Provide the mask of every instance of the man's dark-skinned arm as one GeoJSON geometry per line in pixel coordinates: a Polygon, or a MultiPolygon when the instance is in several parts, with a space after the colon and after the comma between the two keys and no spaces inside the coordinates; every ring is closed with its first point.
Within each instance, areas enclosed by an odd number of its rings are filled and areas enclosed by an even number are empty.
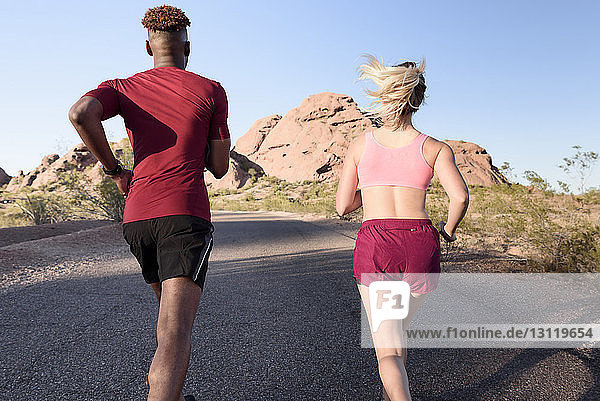
{"type": "Polygon", "coordinates": [[[223,140],[209,140],[208,145],[210,150],[206,162],[206,168],[212,173],[215,178],[220,179],[226,174],[229,168],[230,148],[230,139],[225,139],[223,140]]]}
{"type": "MultiPolygon", "coordinates": [[[[102,125],[103,107],[99,100],[90,96],[82,96],[71,108],[68,113],[69,119],[77,131],[86,146],[96,157],[107,170],[112,170],[116,167],[118,162],[109,145],[102,125]]],[[[114,180],[121,194],[127,195],[132,177],[132,171],[123,169],[121,173],[110,177],[114,180]]]]}
{"type": "Polygon", "coordinates": [[[230,148],[231,143],[227,124],[228,110],[228,103],[225,91],[220,84],[216,85],[213,98],[214,104],[214,108],[210,123],[207,145],[207,149],[208,155],[205,160],[205,166],[211,172],[215,178],[220,179],[226,174],[229,168],[230,148]]]}

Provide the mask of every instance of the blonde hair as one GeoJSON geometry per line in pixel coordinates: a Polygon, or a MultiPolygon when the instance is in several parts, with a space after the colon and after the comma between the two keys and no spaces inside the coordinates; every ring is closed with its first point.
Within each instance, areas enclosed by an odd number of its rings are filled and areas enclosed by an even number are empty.
{"type": "Polygon", "coordinates": [[[365,90],[366,95],[374,100],[367,109],[384,121],[389,120],[393,121],[396,128],[402,126],[404,116],[417,110],[423,101],[426,87],[423,75],[425,64],[425,59],[418,65],[413,62],[407,62],[394,66],[386,66],[372,55],[365,55],[367,62],[359,66],[359,80],[371,79],[379,88],[375,90],[365,90]]]}

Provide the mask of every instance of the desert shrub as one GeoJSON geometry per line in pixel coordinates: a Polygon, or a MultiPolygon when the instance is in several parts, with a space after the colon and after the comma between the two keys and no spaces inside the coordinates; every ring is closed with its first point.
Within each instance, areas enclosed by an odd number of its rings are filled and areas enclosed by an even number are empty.
{"type": "Polygon", "coordinates": [[[551,190],[551,187],[547,180],[546,180],[534,171],[526,170],[523,175],[526,180],[534,187],[542,191],[547,191],[551,190]]]}
{"type": "Polygon", "coordinates": [[[87,217],[92,216],[98,218],[102,218],[121,222],[122,220],[125,203],[125,199],[111,178],[105,177],[98,183],[94,185],[90,179],[82,172],[74,170],[70,170],[63,173],[59,176],[59,182],[65,189],[70,196],[70,204],[74,212],[80,214],[80,217],[87,217]]]}
{"type": "Polygon", "coordinates": [[[95,185],[95,193],[97,194],[96,201],[97,201],[96,206],[102,211],[102,215],[110,220],[122,222],[125,203],[125,197],[121,194],[113,180],[111,178],[105,177],[101,182],[95,185]]]}
{"type": "Polygon", "coordinates": [[[248,173],[250,177],[247,183],[252,184],[256,183],[257,182],[260,175],[258,173],[255,168],[249,168],[248,171],[248,173]]]}
{"type": "Polygon", "coordinates": [[[291,212],[296,211],[294,207],[295,200],[286,196],[282,192],[277,192],[274,196],[270,196],[263,199],[261,206],[265,208],[265,210],[275,210],[291,212]]]}
{"type": "Polygon", "coordinates": [[[209,189],[209,195],[212,197],[216,197],[225,196],[236,193],[236,191],[225,188],[222,188],[218,189],[213,189],[215,190],[209,189]]]}
{"type": "Polygon", "coordinates": [[[20,209],[25,218],[35,225],[54,223],[60,221],[65,220],[67,216],[67,212],[64,207],[60,202],[57,196],[48,194],[42,194],[24,193],[15,203],[20,209]]]}
{"type": "Polygon", "coordinates": [[[537,236],[533,236],[531,241],[544,251],[539,257],[532,260],[532,264],[546,271],[561,272],[600,272],[600,225],[588,225],[580,227],[574,227],[568,230],[557,230],[545,233],[539,232],[537,236]]]}
{"type": "Polygon", "coordinates": [[[600,204],[600,187],[596,188],[592,188],[586,191],[582,196],[584,205],[585,204],[592,205],[596,205],[600,204]]]}
{"type": "MultiPolygon", "coordinates": [[[[564,157],[562,162],[558,165],[566,174],[572,178],[577,179],[579,192],[583,194],[586,190],[586,181],[590,176],[599,158],[599,154],[597,152],[589,151],[583,151],[580,145],[575,145],[571,147],[576,151],[574,155],[570,157],[564,157]]],[[[559,181],[559,184],[563,190],[567,193],[569,192],[569,188],[568,184],[559,181]]]]}
{"type": "MultiPolygon", "coordinates": [[[[122,222],[124,208],[125,206],[125,199],[112,179],[105,175],[100,182],[95,183],[89,178],[88,173],[98,166],[89,166],[85,171],[78,171],[74,169],[67,170],[59,175],[59,183],[65,190],[70,197],[69,204],[74,214],[78,214],[79,218],[87,218],[92,217],[113,220],[113,221],[122,222]]],[[[132,169],[134,164],[133,152],[130,144],[126,139],[120,142],[123,145],[122,150],[115,151],[116,157],[126,169],[132,169]]],[[[113,150],[119,144],[112,144],[113,150]]]]}
{"type": "Polygon", "coordinates": [[[263,179],[268,183],[272,185],[276,185],[280,183],[282,180],[274,176],[264,176],[263,179]]]}
{"type": "Polygon", "coordinates": [[[557,180],[557,183],[559,187],[561,192],[564,194],[566,194],[570,193],[570,185],[560,180],[557,180]]]}
{"type": "Polygon", "coordinates": [[[311,184],[307,192],[306,193],[306,198],[309,199],[317,199],[322,198],[325,194],[325,190],[321,185],[317,184],[311,184]]]}
{"type": "MultiPolygon", "coordinates": [[[[504,251],[512,246],[518,246],[526,257],[530,266],[538,270],[567,272],[594,271],[598,265],[597,242],[588,239],[594,237],[593,223],[589,218],[589,208],[582,208],[582,201],[570,195],[560,195],[550,191],[531,191],[528,187],[518,184],[510,184],[487,187],[469,187],[470,198],[469,209],[459,227],[458,233],[469,234],[478,246],[504,251]]],[[[448,200],[444,192],[429,187],[426,210],[437,228],[440,220],[447,220],[448,200]]],[[[589,206],[594,199],[595,193],[590,191],[587,200],[589,206]]]]}
{"type": "Polygon", "coordinates": [[[563,233],[563,237],[558,240],[555,260],[557,264],[557,270],[562,270],[561,267],[565,265],[568,269],[580,272],[596,271],[600,273],[600,225],[591,226],[591,225],[563,233]]]}
{"type": "Polygon", "coordinates": [[[330,185],[308,181],[301,183],[292,183],[276,178],[263,176],[259,178],[256,184],[248,188],[244,187],[244,191],[237,191],[242,195],[237,197],[226,197],[210,195],[211,208],[218,210],[227,210],[250,211],[260,210],[271,211],[282,211],[302,213],[316,213],[331,217],[336,216],[334,194],[330,185]],[[260,199],[256,198],[254,193],[249,188],[266,189],[266,193],[260,191],[260,199]],[[313,196],[307,197],[306,193],[312,191],[312,195],[318,193],[318,197],[313,196]]]}
{"type": "Polygon", "coordinates": [[[515,178],[514,168],[512,167],[508,161],[504,161],[502,165],[500,166],[500,170],[504,176],[510,182],[512,182],[516,181],[515,178]]]}
{"type": "Polygon", "coordinates": [[[0,228],[10,227],[23,226],[30,224],[31,220],[20,211],[19,212],[13,213],[6,212],[0,213],[0,228]]]}
{"type": "Polygon", "coordinates": [[[226,198],[218,197],[220,198],[213,198],[209,198],[210,202],[210,206],[211,210],[217,210],[240,211],[254,211],[261,210],[258,203],[250,201],[249,202],[245,202],[238,200],[233,200],[226,198]]]}
{"type": "MultiPolygon", "coordinates": [[[[438,227],[440,221],[447,221],[447,204],[440,202],[428,202],[426,207],[426,211],[430,218],[433,224],[438,227]]],[[[465,220],[462,221],[460,228],[465,232],[469,231],[465,229],[465,220]]]]}
{"type": "Polygon", "coordinates": [[[598,236],[594,234],[598,228],[588,222],[577,201],[566,195],[560,195],[547,191],[539,193],[530,193],[526,187],[514,184],[510,186],[491,187],[487,196],[475,199],[471,204],[474,210],[482,215],[475,221],[481,235],[492,235],[500,238],[501,243],[518,245],[524,249],[531,265],[537,269],[548,271],[567,272],[598,271],[600,260],[598,236]]]}
{"type": "Polygon", "coordinates": [[[134,166],[134,159],[133,150],[130,143],[128,139],[124,139],[121,143],[125,144],[122,149],[122,153],[116,152],[116,156],[119,161],[123,164],[124,168],[131,170],[133,170],[134,166]]]}

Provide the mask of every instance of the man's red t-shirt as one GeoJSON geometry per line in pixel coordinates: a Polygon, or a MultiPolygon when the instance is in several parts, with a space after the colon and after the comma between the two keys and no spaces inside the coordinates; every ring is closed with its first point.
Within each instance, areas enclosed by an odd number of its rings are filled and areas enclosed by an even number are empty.
{"type": "Polygon", "coordinates": [[[208,140],[223,140],[229,138],[227,123],[227,100],[225,92],[220,84],[191,72],[175,67],[157,67],[134,75],[126,79],[116,79],[103,82],[97,88],[85,94],[99,100],[103,107],[102,121],[118,114],[123,117],[128,137],[133,147],[134,159],[133,178],[126,201],[123,223],[171,215],[190,215],[210,220],[209,201],[203,175],[208,140]]]}

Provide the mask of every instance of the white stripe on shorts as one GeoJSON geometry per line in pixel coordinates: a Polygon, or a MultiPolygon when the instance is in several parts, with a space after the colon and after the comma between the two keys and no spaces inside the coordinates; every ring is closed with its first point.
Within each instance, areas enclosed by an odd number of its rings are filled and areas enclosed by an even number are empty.
{"type": "Polygon", "coordinates": [[[208,234],[205,238],[205,248],[203,256],[195,271],[193,280],[196,281],[197,279],[202,266],[212,246],[213,239],[212,234],[208,234]]]}

